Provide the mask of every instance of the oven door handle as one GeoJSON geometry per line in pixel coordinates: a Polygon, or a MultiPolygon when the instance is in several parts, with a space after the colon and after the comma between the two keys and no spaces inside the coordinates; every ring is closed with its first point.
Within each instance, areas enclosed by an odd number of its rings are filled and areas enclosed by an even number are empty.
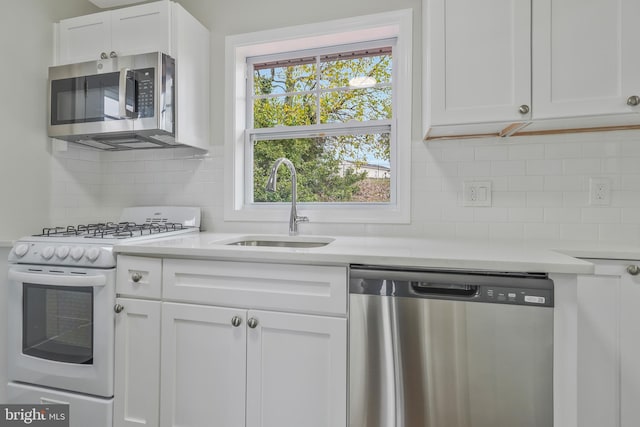
{"type": "Polygon", "coordinates": [[[56,275],[51,274],[33,273],[13,270],[9,270],[8,274],[8,278],[13,281],[27,283],[57,286],[86,287],[98,287],[106,285],[106,275],[84,276],[56,275]]]}

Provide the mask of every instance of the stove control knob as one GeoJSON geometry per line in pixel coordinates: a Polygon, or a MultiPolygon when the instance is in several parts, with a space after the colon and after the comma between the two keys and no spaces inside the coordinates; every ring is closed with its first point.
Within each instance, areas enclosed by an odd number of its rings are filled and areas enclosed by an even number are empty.
{"type": "Polygon", "coordinates": [[[41,257],[46,260],[48,260],[52,258],[54,254],[55,250],[54,247],[50,246],[48,246],[44,248],[41,253],[41,257]]]}
{"type": "Polygon", "coordinates": [[[14,251],[15,255],[20,258],[24,256],[28,252],[29,248],[29,244],[27,244],[22,243],[15,246],[14,251]]]}
{"type": "Polygon", "coordinates": [[[70,249],[69,248],[68,246],[61,246],[57,248],[56,248],[55,252],[57,257],[61,259],[65,259],[69,254],[70,249]]]}
{"type": "Polygon", "coordinates": [[[72,259],[76,261],[79,261],[82,257],[83,256],[85,251],[84,248],[80,247],[75,247],[71,249],[70,254],[72,259]]]}
{"type": "Polygon", "coordinates": [[[96,261],[100,254],[100,250],[96,247],[92,247],[88,249],[86,253],[86,257],[89,261],[94,262],[96,261]]]}

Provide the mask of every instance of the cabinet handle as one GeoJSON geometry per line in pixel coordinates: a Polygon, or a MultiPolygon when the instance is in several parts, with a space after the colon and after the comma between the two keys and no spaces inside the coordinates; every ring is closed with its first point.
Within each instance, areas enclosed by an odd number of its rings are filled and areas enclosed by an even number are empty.
{"type": "Polygon", "coordinates": [[[527,105],[524,104],[519,107],[519,112],[522,114],[528,114],[530,111],[530,107],[527,105]]]}
{"type": "Polygon", "coordinates": [[[101,52],[100,57],[100,59],[108,59],[108,56],[106,52],[101,52]]]}
{"type": "Polygon", "coordinates": [[[142,278],[142,274],[138,272],[134,272],[136,273],[132,273],[131,278],[132,281],[136,283],[140,282],[140,281],[142,278]]]}
{"type": "Polygon", "coordinates": [[[632,106],[638,106],[640,103],[640,96],[634,95],[632,96],[630,96],[627,100],[627,105],[632,106]]]}
{"type": "Polygon", "coordinates": [[[242,320],[241,317],[237,316],[234,316],[231,320],[231,322],[232,326],[237,327],[238,327],[242,324],[242,320]]]}
{"type": "Polygon", "coordinates": [[[116,313],[120,313],[124,310],[124,306],[120,304],[116,304],[114,307],[114,312],[116,313]]]}
{"type": "Polygon", "coordinates": [[[635,276],[639,274],[640,274],[640,267],[637,265],[629,265],[626,270],[631,275],[635,276]]]}
{"type": "Polygon", "coordinates": [[[109,58],[116,58],[118,56],[116,52],[115,51],[111,51],[109,55],[109,58]]]}
{"type": "Polygon", "coordinates": [[[258,325],[258,320],[254,318],[249,318],[247,322],[247,325],[251,328],[253,329],[257,327],[258,325]]]}

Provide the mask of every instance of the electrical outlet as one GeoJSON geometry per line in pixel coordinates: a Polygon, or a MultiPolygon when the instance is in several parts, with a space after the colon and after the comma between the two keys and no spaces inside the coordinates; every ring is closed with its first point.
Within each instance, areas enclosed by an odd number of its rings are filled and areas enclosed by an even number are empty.
{"type": "Polygon", "coordinates": [[[611,181],[607,178],[590,178],[590,184],[589,201],[590,205],[603,206],[607,206],[610,204],[611,194],[611,181]]]}
{"type": "Polygon", "coordinates": [[[463,184],[463,206],[491,206],[491,181],[465,181],[463,184]]]}

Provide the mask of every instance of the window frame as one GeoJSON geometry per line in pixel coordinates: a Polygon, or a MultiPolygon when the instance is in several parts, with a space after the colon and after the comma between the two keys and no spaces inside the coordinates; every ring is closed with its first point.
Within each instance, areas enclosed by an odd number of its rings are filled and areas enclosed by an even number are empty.
{"type": "Polygon", "coordinates": [[[228,221],[287,221],[290,203],[254,203],[247,198],[252,190],[252,154],[249,145],[249,132],[245,131],[253,125],[248,123],[247,104],[250,100],[247,80],[252,77],[247,66],[247,59],[255,56],[276,55],[285,52],[321,49],[331,46],[395,39],[393,50],[393,87],[394,117],[390,120],[392,137],[391,166],[394,170],[392,201],[383,203],[299,203],[299,211],[315,223],[406,223],[410,222],[411,130],[411,103],[412,9],[395,11],[318,23],[231,36],[226,37],[225,150],[225,206],[224,218],[228,221]]]}

